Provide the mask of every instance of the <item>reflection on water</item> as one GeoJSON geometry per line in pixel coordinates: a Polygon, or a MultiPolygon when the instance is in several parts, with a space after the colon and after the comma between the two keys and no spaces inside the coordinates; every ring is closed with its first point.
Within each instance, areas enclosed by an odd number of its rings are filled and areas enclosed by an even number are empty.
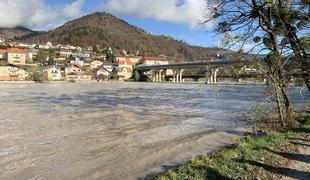
{"type": "MultiPolygon", "coordinates": [[[[163,166],[173,165],[193,155],[198,155],[217,148],[221,145],[229,143],[235,138],[241,135],[240,128],[235,128],[244,126],[244,122],[239,120],[240,115],[247,112],[255,102],[259,101],[265,94],[265,88],[257,86],[227,86],[184,85],[137,83],[112,83],[110,84],[35,84],[19,85],[6,84],[0,85],[0,143],[0,179],[134,179],[159,170],[163,166]]],[[[310,97],[303,88],[297,88],[293,91],[295,102],[300,102],[310,97]],[[300,92],[305,92],[301,97],[300,92]]]]}

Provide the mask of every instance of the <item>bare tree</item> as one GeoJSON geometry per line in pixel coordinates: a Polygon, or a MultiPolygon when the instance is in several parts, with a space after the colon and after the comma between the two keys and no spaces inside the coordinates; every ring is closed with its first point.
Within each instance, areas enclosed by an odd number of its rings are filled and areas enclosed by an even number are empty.
{"type": "Polygon", "coordinates": [[[207,19],[204,23],[211,21],[215,21],[217,32],[226,34],[229,33],[233,34],[233,44],[239,43],[243,47],[247,44],[253,44],[252,52],[268,54],[265,58],[264,64],[266,68],[267,74],[271,80],[274,91],[273,91],[277,104],[279,116],[283,127],[293,124],[292,119],[293,108],[289,97],[287,80],[283,69],[286,62],[282,58],[293,55],[296,56],[303,72],[303,77],[309,89],[309,54],[303,46],[298,36],[302,36],[303,32],[308,28],[307,22],[309,23],[309,0],[215,0],[208,3],[208,14],[207,19]],[[292,15],[290,10],[294,7],[297,9],[292,15]],[[296,24],[299,24],[298,29],[296,24]]]}

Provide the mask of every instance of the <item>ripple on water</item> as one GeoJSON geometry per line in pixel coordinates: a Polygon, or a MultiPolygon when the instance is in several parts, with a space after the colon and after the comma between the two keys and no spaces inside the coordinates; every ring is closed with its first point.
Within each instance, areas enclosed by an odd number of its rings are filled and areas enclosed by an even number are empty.
{"type": "MultiPolygon", "coordinates": [[[[0,85],[0,110],[0,179],[124,179],[134,179],[159,170],[163,166],[173,165],[193,155],[202,154],[208,151],[216,149],[221,145],[230,143],[242,134],[244,122],[238,117],[246,112],[258,101],[266,96],[266,91],[264,87],[254,86],[219,86],[162,84],[128,83],[94,84],[54,84],[0,85]]],[[[292,92],[294,102],[299,104],[310,99],[305,88],[294,88],[292,92]]]]}

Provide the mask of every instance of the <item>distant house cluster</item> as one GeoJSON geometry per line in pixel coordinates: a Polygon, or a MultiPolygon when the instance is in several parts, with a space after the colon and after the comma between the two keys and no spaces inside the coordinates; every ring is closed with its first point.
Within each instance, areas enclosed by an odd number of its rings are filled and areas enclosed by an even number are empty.
{"type": "Polygon", "coordinates": [[[137,51],[134,55],[128,54],[126,50],[117,51],[109,48],[100,51],[98,46],[90,47],[81,47],[69,45],[54,45],[50,42],[43,44],[31,44],[8,41],[0,38],[0,45],[5,45],[10,48],[4,49],[0,49],[0,81],[21,81],[32,78],[28,76],[40,76],[35,78],[44,81],[67,81],[82,82],[94,80],[99,81],[112,78],[122,80],[126,80],[132,78],[134,66],[139,64],[152,65],[161,65],[168,64],[169,62],[166,57],[147,57],[139,56],[137,51]],[[33,67],[39,70],[35,72],[28,72],[28,69],[34,69],[33,67]]]}

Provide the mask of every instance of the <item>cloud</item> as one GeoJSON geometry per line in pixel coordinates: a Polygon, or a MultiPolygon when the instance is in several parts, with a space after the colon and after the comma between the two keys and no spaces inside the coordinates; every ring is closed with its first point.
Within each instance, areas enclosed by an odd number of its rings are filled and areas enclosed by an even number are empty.
{"type": "MultiPolygon", "coordinates": [[[[172,23],[186,25],[192,27],[196,27],[204,18],[206,13],[207,1],[205,0],[108,0],[105,6],[106,11],[117,14],[137,18],[149,18],[161,21],[171,22],[172,23]]],[[[207,25],[210,26],[210,24],[207,25]]]]}
{"type": "Polygon", "coordinates": [[[77,0],[70,4],[66,4],[62,7],[58,8],[52,6],[48,4],[43,0],[0,0],[0,27],[9,27],[24,26],[29,28],[40,29],[52,28],[64,22],[80,16],[82,13],[81,9],[84,3],[84,0],[77,0]]]}

